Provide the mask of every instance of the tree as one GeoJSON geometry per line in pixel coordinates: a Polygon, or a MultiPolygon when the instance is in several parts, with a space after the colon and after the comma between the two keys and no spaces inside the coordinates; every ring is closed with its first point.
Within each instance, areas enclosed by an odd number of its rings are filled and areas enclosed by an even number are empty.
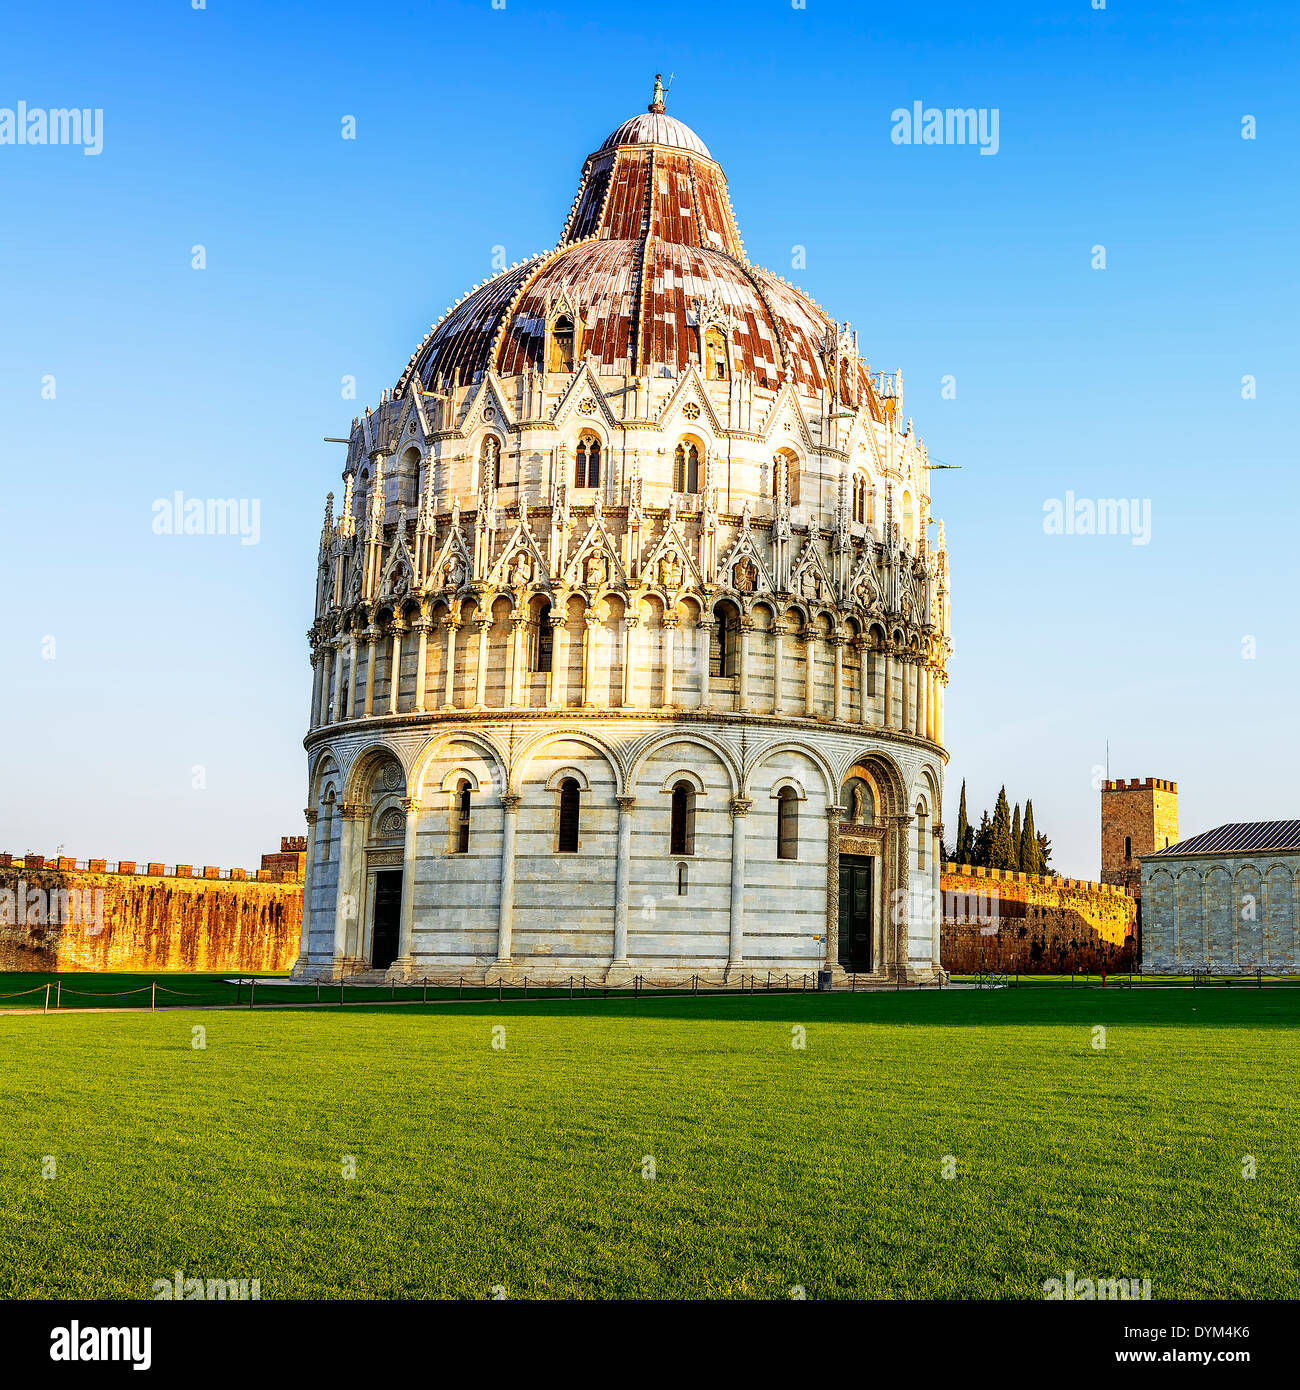
{"type": "Polygon", "coordinates": [[[1039,856],[1039,845],[1034,823],[1032,799],[1027,799],[1022,832],[1020,867],[1023,872],[1038,875],[1044,872],[1039,856]]]}
{"type": "Polygon", "coordinates": [[[993,837],[993,830],[988,811],[983,811],[980,825],[973,839],[970,862],[974,867],[988,867],[990,863],[993,837]]]}
{"type": "Polygon", "coordinates": [[[957,827],[957,836],[955,850],[955,858],[958,863],[968,864],[970,860],[971,838],[971,830],[967,812],[965,779],[962,779],[957,827]]]}
{"type": "Polygon", "coordinates": [[[1046,875],[1056,876],[1055,870],[1050,867],[1051,843],[1046,834],[1041,832],[1036,835],[1040,865],[1039,873],[1046,875]]]}
{"type": "Polygon", "coordinates": [[[1021,817],[1019,804],[1017,801],[1014,808],[1011,829],[1012,848],[1015,863],[1014,868],[1023,869],[1022,860],[1021,817]]]}
{"type": "Polygon", "coordinates": [[[1005,791],[1004,785],[999,792],[995,807],[992,825],[992,840],[990,854],[989,867],[1001,870],[1013,870],[1017,867],[1015,853],[1011,837],[1010,810],[1005,791]]]}

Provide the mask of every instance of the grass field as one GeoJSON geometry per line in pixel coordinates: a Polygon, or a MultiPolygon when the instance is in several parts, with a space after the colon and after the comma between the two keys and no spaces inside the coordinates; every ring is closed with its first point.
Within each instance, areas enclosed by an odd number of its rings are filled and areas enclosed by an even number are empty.
{"type": "Polygon", "coordinates": [[[1096,989],[418,1005],[399,1008],[0,1017],[0,1297],[144,1298],[177,1268],[196,1278],[260,1278],[263,1297],[488,1297],[497,1285],[511,1297],[788,1297],[795,1284],[816,1297],[1040,1298],[1048,1277],[1151,1277],[1153,1297],[1298,1297],[1300,994],[1289,990],[1107,990],[1096,989]],[[1254,1156],[1258,1176],[1242,1179],[1243,1155],[1254,1156]],[[940,1176],[945,1155],[956,1158],[956,1178],[940,1176]],[[206,1028],[206,1049],[191,1046],[194,1026],[206,1028]],[[791,1047],[794,1027],[806,1028],[806,1049],[791,1047]],[[42,1178],[44,1156],[56,1158],[57,1177],[42,1178]]]}

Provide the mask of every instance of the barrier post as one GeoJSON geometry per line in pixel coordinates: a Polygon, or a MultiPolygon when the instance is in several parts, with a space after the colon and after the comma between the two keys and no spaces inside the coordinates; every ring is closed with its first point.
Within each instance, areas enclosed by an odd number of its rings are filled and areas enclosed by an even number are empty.
{"type": "Polygon", "coordinates": [[[237,977],[237,990],[236,1005],[240,1004],[242,1000],[242,977],[237,977]]]}
{"type": "Polygon", "coordinates": [[[56,1000],[55,1005],[56,1011],[61,1005],[61,979],[56,982],[56,1000]]]}
{"type": "Polygon", "coordinates": [[[422,994],[422,1003],[427,1003],[427,977],[425,977],[423,981],[422,994]]]}
{"type": "Polygon", "coordinates": [[[250,979],[250,1000],[249,1005],[250,1011],[254,1006],[255,989],[256,983],[256,977],[250,979]]]}
{"type": "MultiPolygon", "coordinates": [[[[156,980],[154,980],[151,985],[151,1010],[156,1010],[156,980]]],[[[47,1002],[48,1000],[48,985],[47,987],[47,1002]]]]}
{"type": "Polygon", "coordinates": [[[47,981],[45,988],[45,998],[43,1010],[44,1013],[48,1013],[49,1005],[49,1000],[50,986],[47,981]]]}

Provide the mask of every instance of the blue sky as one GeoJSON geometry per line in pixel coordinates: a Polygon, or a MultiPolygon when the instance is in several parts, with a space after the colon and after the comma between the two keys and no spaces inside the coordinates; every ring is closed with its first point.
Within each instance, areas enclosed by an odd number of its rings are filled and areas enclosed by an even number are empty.
{"type": "Polygon", "coordinates": [[[492,3],[259,5],[175,0],[126,13],[91,4],[15,10],[0,55],[0,107],[102,107],[104,149],[0,146],[0,461],[6,501],[0,565],[6,599],[0,849],[247,866],[303,824],[312,578],[324,493],[336,485],[341,450],[323,442],[395,379],[430,322],[490,269],[495,244],[513,261],[555,243],[587,152],[645,103],[654,71],[674,74],[668,110],[695,128],[724,166],[750,258],[792,278],[854,327],[873,370],[903,369],[906,409],[935,458],[963,468],[931,476],[951,551],[955,645],[948,698],[949,824],[965,777],[972,807],[1031,796],[1064,873],[1095,877],[1098,855],[1097,770],[1109,739],[1113,774],[1177,779],[1185,834],[1228,820],[1300,816],[1300,746],[1289,724],[1300,665],[1295,634],[1297,67],[1300,10],[1280,4],[926,4],[912,12],[828,1],[690,4],[492,3]],[[153,534],[153,499],[184,494],[259,499],[260,541],[153,534]],[[891,111],[922,103],[999,110],[999,151],[891,143],[891,111]],[[1151,538],[1043,534],[1043,503],[1066,497],[1150,499],[1151,538]],[[356,376],[358,401],[340,399],[342,376],[356,376]]]}

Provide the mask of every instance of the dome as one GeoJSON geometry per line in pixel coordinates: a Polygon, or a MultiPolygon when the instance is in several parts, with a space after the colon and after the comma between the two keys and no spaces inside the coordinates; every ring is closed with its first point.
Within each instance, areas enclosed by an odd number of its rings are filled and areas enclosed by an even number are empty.
{"type": "MultiPolygon", "coordinates": [[[[726,331],[728,369],[772,390],[788,382],[804,393],[815,394],[825,387],[825,356],[839,326],[802,292],[747,260],[733,213],[724,172],[692,129],[664,112],[659,83],[649,110],[622,123],[586,161],[570,214],[557,247],[480,285],[436,325],[411,359],[396,388],[399,395],[416,379],[425,390],[440,391],[478,381],[490,368],[504,376],[545,368],[548,333],[560,315],[574,321],[575,362],[591,355],[603,375],[674,376],[704,359],[704,329],[716,326],[726,331]]],[[[867,399],[878,418],[877,403],[864,365],[858,364],[853,399],[867,399]]]]}
{"type": "Polygon", "coordinates": [[[665,114],[650,111],[631,118],[615,129],[602,145],[598,153],[624,145],[651,144],[684,150],[711,159],[707,148],[697,134],[682,122],[665,114]]]}

